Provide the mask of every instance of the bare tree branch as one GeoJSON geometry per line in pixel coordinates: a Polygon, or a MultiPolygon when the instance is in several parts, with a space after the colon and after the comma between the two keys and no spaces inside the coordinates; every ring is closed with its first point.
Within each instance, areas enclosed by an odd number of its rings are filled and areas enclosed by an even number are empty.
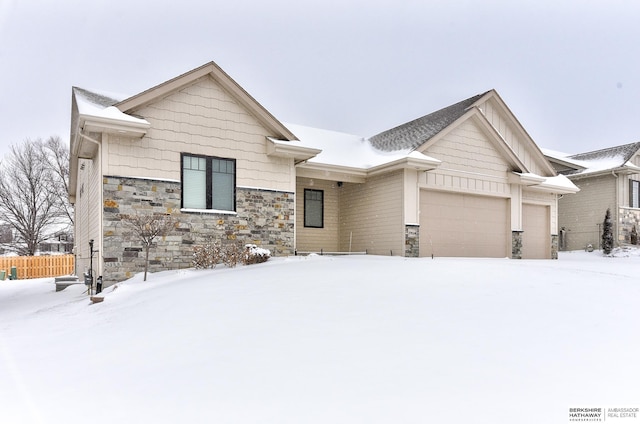
{"type": "MultiPolygon", "coordinates": [[[[67,183],[62,177],[65,171],[63,160],[66,148],[58,139],[50,138],[51,146],[60,157],[60,161],[49,158],[50,149],[40,140],[27,140],[19,146],[12,146],[8,157],[0,166],[0,221],[12,228],[16,236],[10,248],[22,255],[34,255],[41,243],[50,237],[63,226],[70,224],[70,208],[67,198],[61,198],[59,194],[67,183]],[[52,163],[58,163],[63,166],[56,170],[52,163]]],[[[68,149],[66,154],[68,159],[68,149]]]]}
{"type": "Polygon", "coordinates": [[[149,251],[154,241],[158,237],[164,237],[174,230],[178,222],[176,218],[169,214],[158,214],[156,213],[142,214],[137,213],[129,215],[121,215],[122,222],[125,227],[132,231],[132,232],[142,244],[145,250],[144,282],[146,281],[149,261],[149,251]]]}

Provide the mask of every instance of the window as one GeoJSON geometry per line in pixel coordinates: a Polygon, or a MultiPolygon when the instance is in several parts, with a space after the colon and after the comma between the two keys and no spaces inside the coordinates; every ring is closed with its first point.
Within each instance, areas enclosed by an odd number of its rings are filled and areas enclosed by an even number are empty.
{"type": "Polygon", "coordinates": [[[323,228],[323,190],[304,189],[304,227],[323,228]]]}
{"type": "Polygon", "coordinates": [[[630,191],[629,206],[633,208],[640,208],[640,181],[630,180],[630,191]]]}
{"type": "Polygon", "coordinates": [[[235,211],[235,160],[213,157],[182,154],[182,207],[190,209],[209,209],[229,211],[235,211]]]}

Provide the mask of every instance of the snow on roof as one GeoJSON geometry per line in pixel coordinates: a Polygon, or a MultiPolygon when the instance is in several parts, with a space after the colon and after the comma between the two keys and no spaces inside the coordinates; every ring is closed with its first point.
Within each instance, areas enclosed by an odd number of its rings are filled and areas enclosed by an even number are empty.
{"type": "Polygon", "coordinates": [[[134,123],[149,124],[146,120],[134,117],[122,112],[114,105],[127,98],[126,95],[90,90],[74,87],[73,92],[74,92],[79,114],[89,116],[111,120],[116,120],[134,123]]]}
{"type": "Polygon", "coordinates": [[[367,138],[351,134],[303,126],[295,124],[284,124],[297,137],[303,147],[323,149],[321,153],[307,162],[314,163],[349,167],[367,169],[408,157],[435,161],[437,160],[408,148],[392,151],[384,151],[374,148],[367,138]]]}
{"type": "Polygon", "coordinates": [[[640,149],[640,143],[631,143],[628,144],[582,153],[572,155],[545,149],[543,152],[547,156],[574,166],[577,169],[570,171],[563,171],[563,175],[582,175],[601,172],[609,170],[614,170],[622,167],[633,168],[638,168],[629,161],[640,149]]]}

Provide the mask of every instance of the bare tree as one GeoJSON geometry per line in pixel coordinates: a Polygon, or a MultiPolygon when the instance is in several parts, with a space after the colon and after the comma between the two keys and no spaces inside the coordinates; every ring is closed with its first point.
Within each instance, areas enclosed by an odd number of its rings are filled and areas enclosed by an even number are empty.
{"type": "Polygon", "coordinates": [[[43,160],[53,173],[54,179],[53,189],[55,195],[58,200],[56,206],[60,208],[59,213],[65,217],[72,226],[74,222],[74,217],[73,208],[69,201],[68,180],[69,182],[69,167],[70,155],[68,146],[57,136],[53,136],[48,138],[44,143],[40,143],[41,153],[43,160]]]}
{"type": "Polygon", "coordinates": [[[21,255],[35,255],[39,244],[49,238],[65,224],[69,223],[67,215],[62,212],[64,208],[60,205],[59,190],[60,179],[48,160],[43,154],[45,150],[44,143],[40,140],[26,140],[23,144],[11,147],[10,154],[0,165],[0,221],[12,227],[15,236],[11,246],[7,246],[21,255]]]}
{"type": "Polygon", "coordinates": [[[127,229],[131,230],[142,244],[145,250],[144,281],[146,281],[149,261],[149,251],[154,241],[158,237],[164,237],[174,230],[178,222],[175,217],[169,214],[150,213],[146,214],[141,214],[137,213],[130,215],[121,215],[122,223],[127,229]]]}

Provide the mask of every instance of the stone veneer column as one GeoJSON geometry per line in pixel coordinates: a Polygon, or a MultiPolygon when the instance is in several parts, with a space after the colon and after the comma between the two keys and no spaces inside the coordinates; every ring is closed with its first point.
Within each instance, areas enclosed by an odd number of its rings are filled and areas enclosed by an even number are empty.
{"type": "Polygon", "coordinates": [[[405,225],[405,257],[420,257],[419,240],[419,225],[405,225]]]}
{"type": "Polygon", "coordinates": [[[252,243],[270,250],[273,256],[293,254],[294,241],[294,193],[244,188],[236,188],[236,213],[180,212],[181,186],[179,182],[117,177],[105,177],[103,182],[104,198],[103,213],[103,279],[105,287],[126,279],[144,270],[144,252],[140,243],[131,232],[126,230],[121,223],[122,215],[141,213],[174,213],[180,224],[171,234],[156,242],[150,251],[149,271],[154,272],[171,269],[191,268],[194,245],[211,242],[247,244],[252,243]]]}
{"type": "Polygon", "coordinates": [[[522,249],[523,231],[512,231],[512,259],[522,259],[522,249]]]}
{"type": "Polygon", "coordinates": [[[558,235],[551,235],[551,259],[558,259],[558,255],[559,237],[558,235]]]}

